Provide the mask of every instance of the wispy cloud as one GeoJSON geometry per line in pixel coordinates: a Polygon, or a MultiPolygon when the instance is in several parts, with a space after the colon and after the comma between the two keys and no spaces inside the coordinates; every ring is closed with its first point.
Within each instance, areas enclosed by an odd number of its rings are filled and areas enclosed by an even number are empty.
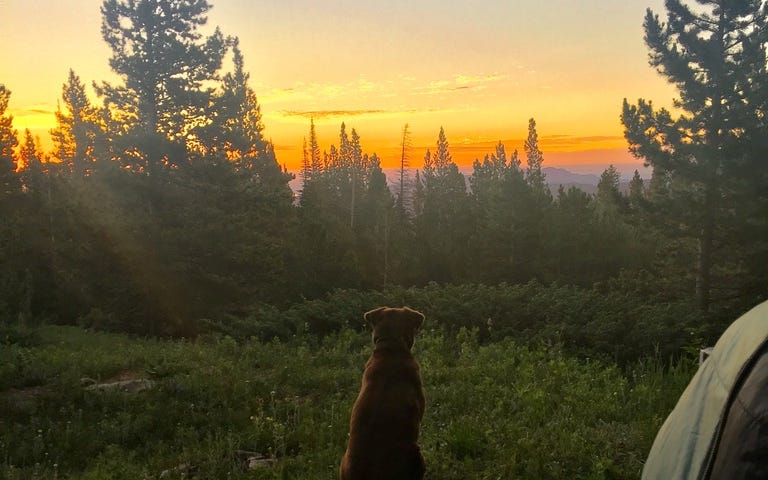
{"type": "Polygon", "coordinates": [[[373,115],[389,113],[388,111],[375,109],[359,109],[357,110],[310,110],[306,111],[284,110],[280,112],[282,115],[290,117],[298,117],[320,119],[324,119],[338,117],[352,117],[366,115],[373,115]]]}
{"type": "Polygon", "coordinates": [[[280,115],[286,117],[299,117],[309,119],[321,120],[335,118],[355,117],[366,116],[394,116],[424,114],[429,114],[450,111],[446,109],[404,109],[400,110],[386,109],[329,109],[327,110],[283,110],[279,111],[280,115]]]}
{"type": "Polygon", "coordinates": [[[259,102],[267,104],[283,102],[329,100],[345,97],[352,95],[359,96],[375,92],[385,91],[392,86],[382,82],[373,82],[363,78],[341,83],[314,83],[297,82],[289,87],[271,87],[267,85],[256,85],[259,102]]]}
{"type": "Polygon", "coordinates": [[[619,135],[609,136],[583,136],[561,135],[540,136],[540,141],[542,149],[548,147],[557,150],[567,150],[571,149],[576,150],[582,149],[588,147],[592,148],[609,146],[613,148],[624,145],[625,141],[624,137],[619,135]]]}
{"type": "Polygon", "coordinates": [[[499,74],[498,73],[485,75],[467,75],[459,74],[450,79],[435,80],[424,86],[417,87],[415,93],[418,95],[442,95],[463,90],[485,90],[491,84],[507,79],[509,76],[505,74],[499,74]]]}
{"type": "Polygon", "coordinates": [[[374,96],[378,98],[386,98],[401,97],[405,95],[441,95],[453,92],[486,90],[491,85],[508,79],[510,75],[494,73],[477,75],[467,74],[457,74],[450,78],[423,81],[411,76],[400,75],[396,78],[378,81],[374,81],[363,77],[341,83],[298,82],[288,87],[277,87],[266,85],[257,85],[256,89],[261,103],[266,104],[289,102],[314,102],[331,101],[341,98],[374,96]]]}
{"type": "MultiPolygon", "coordinates": [[[[539,136],[539,145],[546,157],[548,153],[577,152],[588,150],[592,151],[597,150],[625,149],[625,141],[623,136],[579,136],[563,134],[539,136]]],[[[510,138],[493,140],[487,137],[466,138],[453,140],[449,137],[451,151],[458,152],[482,152],[491,153],[500,140],[509,154],[516,149],[523,155],[523,148],[524,138],[510,138]]]]}
{"type": "Polygon", "coordinates": [[[461,85],[466,85],[481,84],[499,81],[508,78],[508,75],[495,73],[494,74],[484,75],[456,75],[454,81],[461,85]]]}
{"type": "Polygon", "coordinates": [[[46,104],[38,104],[34,105],[30,105],[19,109],[14,109],[11,113],[16,117],[34,116],[45,115],[53,115],[56,111],[54,106],[46,104]]]}

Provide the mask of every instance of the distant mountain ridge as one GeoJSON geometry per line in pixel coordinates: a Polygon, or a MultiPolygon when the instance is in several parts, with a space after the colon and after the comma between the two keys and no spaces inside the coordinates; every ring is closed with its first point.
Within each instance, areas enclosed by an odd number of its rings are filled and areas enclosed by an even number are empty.
{"type": "MultiPolygon", "coordinates": [[[[545,175],[545,179],[553,193],[556,193],[561,184],[566,189],[573,186],[591,194],[595,193],[600,179],[599,175],[591,174],[575,173],[563,168],[555,167],[544,167],[542,170],[545,175]]],[[[390,188],[394,191],[399,182],[400,172],[399,168],[384,168],[383,171],[387,179],[390,188]]],[[[297,172],[296,178],[289,183],[294,193],[298,194],[301,189],[301,181],[297,172]]],[[[471,166],[460,167],[460,171],[465,175],[468,185],[468,180],[472,173],[473,167],[471,166]]],[[[622,178],[620,185],[620,190],[626,192],[628,188],[628,179],[622,178]]],[[[412,168],[408,170],[408,178],[412,181],[415,177],[415,173],[418,169],[412,168]]]]}

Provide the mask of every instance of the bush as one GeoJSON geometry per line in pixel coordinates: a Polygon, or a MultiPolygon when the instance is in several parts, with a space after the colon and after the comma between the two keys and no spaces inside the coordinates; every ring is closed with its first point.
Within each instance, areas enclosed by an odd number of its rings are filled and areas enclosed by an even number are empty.
{"type": "Polygon", "coordinates": [[[693,343],[708,344],[716,339],[717,329],[702,330],[702,316],[687,302],[658,302],[635,291],[625,291],[599,286],[589,289],[572,286],[544,285],[534,281],[526,284],[486,286],[477,284],[457,285],[440,285],[432,283],[422,288],[391,287],[382,291],[338,290],[327,295],[324,299],[304,301],[281,311],[273,307],[258,306],[245,316],[228,316],[217,322],[209,322],[210,330],[242,340],[254,337],[264,341],[276,338],[287,340],[296,335],[328,336],[345,328],[361,331],[368,329],[361,316],[365,311],[382,305],[397,306],[407,305],[426,314],[425,331],[436,330],[453,336],[462,328],[477,329],[478,340],[483,344],[510,338],[527,345],[561,345],[568,351],[590,358],[601,358],[626,364],[655,353],[667,359],[681,354],[682,347],[693,343]]]}

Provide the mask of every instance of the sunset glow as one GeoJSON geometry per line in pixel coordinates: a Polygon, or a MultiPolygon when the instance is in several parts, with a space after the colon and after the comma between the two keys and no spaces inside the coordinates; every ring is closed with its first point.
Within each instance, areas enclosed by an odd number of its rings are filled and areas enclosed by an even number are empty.
{"type": "MultiPolygon", "coordinates": [[[[266,137],[274,141],[280,162],[295,170],[301,159],[302,139],[308,135],[310,119],[314,119],[322,151],[337,143],[340,123],[359,132],[365,152],[378,154],[387,168],[398,163],[400,134],[404,124],[409,123],[412,137],[411,166],[419,166],[427,148],[433,148],[440,126],[445,127],[454,160],[464,166],[492,151],[498,140],[510,151],[521,150],[529,117],[536,119],[546,166],[585,167],[599,171],[611,163],[641,165],[627,153],[619,118],[622,99],[650,98],[658,105],[669,105],[676,92],[647,64],[647,51],[643,42],[642,23],[645,8],[663,9],[661,0],[518,2],[498,1],[470,2],[350,1],[314,2],[310,0],[251,2],[243,0],[213,0],[207,30],[219,26],[225,34],[238,36],[253,87],[261,104],[266,137]]],[[[54,112],[70,67],[86,82],[117,80],[108,67],[109,50],[100,35],[100,0],[81,0],[76,3],[47,0],[5,0],[0,6],[4,21],[1,80],[12,92],[10,109],[19,133],[28,127],[49,148],[48,130],[55,125],[54,112]]],[[[92,101],[99,101],[89,86],[92,101]]]]}

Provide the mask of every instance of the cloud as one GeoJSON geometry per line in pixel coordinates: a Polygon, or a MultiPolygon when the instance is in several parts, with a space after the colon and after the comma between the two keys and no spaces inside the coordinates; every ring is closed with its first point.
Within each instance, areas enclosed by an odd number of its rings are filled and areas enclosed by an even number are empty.
{"type": "Polygon", "coordinates": [[[619,135],[607,136],[583,136],[561,135],[540,136],[541,149],[548,147],[557,150],[580,150],[588,147],[592,148],[609,146],[613,148],[625,145],[626,141],[624,137],[619,135]]]}
{"type": "Polygon", "coordinates": [[[379,98],[390,98],[409,94],[414,95],[440,95],[454,92],[467,91],[480,91],[495,83],[508,79],[510,75],[495,73],[477,75],[457,74],[450,78],[432,80],[421,84],[416,77],[400,75],[398,77],[380,81],[372,81],[362,76],[356,79],[339,83],[310,83],[298,82],[288,87],[273,87],[261,84],[256,86],[257,93],[262,104],[289,102],[310,102],[325,101],[351,97],[364,98],[372,94],[379,98]]]}
{"type": "Polygon", "coordinates": [[[336,117],[351,117],[365,115],[373,115],[391,113],[385,110],[371,109],[360,109],[358,110],[311,110],[307,111],[283,110],[280,113],[285,116],[292,117],[298,117],[320,119],[324,119],[336,117]]]}
{"type": "Polygon", "coordinates": [[[361,77],[362,78],[342,83],[311,83],[297,82],[293,85],[288,87],[271,87],[267,85],[257,85],[257,94],[261,103],[266,104],[270,103],[325,100],[351,96],[362,96],[374,92],[386,92],[394,87],[391,82],[373,82],[361,77]]]}
{"type": "Polygon", "coordinates": [[[36,105],[31,105],[24,108],[16,109],[13,110],[12,113],[15,117],[36,116],[43,115],[54,115],[56,109],[52,105],[42,104],[38,104],[36,105]]]}
{"type": "MultiPolygon", "coordinates": [[[[539,136],[539,146],[543,151],[546,159],[548,154],[587,151],[608,150],[615,151],[613,149],[626,150],[624,136],[578,136],[563,134],[539,136]]],[[[492,153],[500,140],[509,155],[516,148],[524,159],[524,138],[509,138],[493,140],[487,137],[453,139],[449,136],[450,150],[458,153],[469,152],[481,152],[492,153]]]]}
{"type": "Polygon", "coordinates": [[[494,82],[506,79],[509,76],[505,74],[492,74],[488,75],[478,75],[473,76],[463,75],[456,75],[454,79],[457,84],[463,85],[467,85],[487,83],[494,82]]]}
{"type": "Polygon", "coordinates": [[[453,78],[431,81],[427,86],[416,87],[416,95],[441,95],[464,90],[473,90],[477,91],[484,90],[491,84],[507,79],[509,75],[494,73],[496,74],[478,75],[472,75],[456,74],[453,78]]]}
{"type": "Polygon", "coordinates": [[[326,110],[283,110],[279,111],[280,116],[291,117],[311,118],[318,120],[337,118],[367,116],[391,116],[425,114],[450,111],[446,109],[414,109],[398,110],[376,109],[330,109],[326,110]]]}

